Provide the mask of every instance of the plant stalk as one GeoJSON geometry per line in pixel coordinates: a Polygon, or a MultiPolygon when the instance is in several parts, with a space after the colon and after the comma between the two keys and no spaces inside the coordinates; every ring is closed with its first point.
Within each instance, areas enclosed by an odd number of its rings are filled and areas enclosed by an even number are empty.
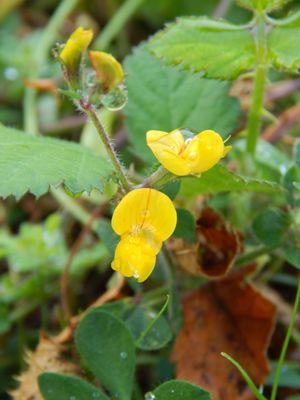
{"type": "Polygon", "coordinates": [[[298,277],[298,284],[296,296],[292,313],[290,319],[286,336],[283,344],[275,373],[274,381],[272,389],[271,396],[270,400],[276,400],[277,393],[283,366],[284,361],[288,347],[290,339],[292,335],[300,302],[300,274],[298,277]]]}
{"type": "MultiPolygon", "coordinates": [[[[39,77],[40,71],[45,64],[49,52],[57,36],[57,32],[67,17],[75,7],[80,0],[63,0],[54,13],[47,26],[44,30],[33,54],[32,61],[33,66],[29,75],[29,77],[33,79],[39,77]]],[[[26,88],[24,98],[24,127],[27,134],[38,135],[39,131],[38,124],[38,119],[36,103],[36,98],[37,90],[33,88],[26,88]]]]}
{"type": "Polygon", "coordinates": [[[252,101],[247,124],[247,150],[253,157],[255,154],[257,141],[259,136],[261,125],[261,118],[263,111],[264,94],[267,75],[267,55],[266,32],[265,15],[262,11],[258,11],[256,18],[257,18],[256,55],[256,67],[254,77],[254,84],[252,96],[252,101]]]}
{"type": "Polygon", "coordinates": [[[126,0],[122,5],[117,11],[112,18],[101,32],[94,44],[94,48],[104,51],[106,50],[111,42],[118,34],[122,29],[126,23],[132,16],[137,10],[140,6],[145,0],[126,0]]]}
{"type": "Polygon", "coordinates": [[[124,170],[120,162],[112,145],[108,134],[101,120],[97,114],[95,108],[91,104],[81,101],[80,104],[84,111],[91,120],[99,135],[106,149],[108,155],[114,167],[119,180],[125,194],[131,190],[131,186],[128,180],[124,170]]]}

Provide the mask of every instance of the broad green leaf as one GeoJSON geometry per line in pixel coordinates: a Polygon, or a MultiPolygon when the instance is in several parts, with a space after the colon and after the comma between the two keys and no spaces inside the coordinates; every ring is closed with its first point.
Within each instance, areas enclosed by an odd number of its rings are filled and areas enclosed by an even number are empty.
{"type": "Polygon", "coordinates": [[[89,383],[75,376],[66,375],[49,372],[45,372],[40,375],[38,379],[39,387],[44,399],[45,400],[110,400],[100,389],[89,383]]]}
{"type": "Polygon", "coordinates": [[[287,170],[284,176],[283,177],[282,183],[285,188],[286,188],[287,192],[287,199],[289,203],[293,206],[296,206],[300,204],[299,187],[300,179],[300,169],[298,165],[296,164],[292,164],[287,170]]]}
{"type": "Polygon", "coordinates": [[[179,192],[181,183],[182,182],[178,179],[176,179],[172,181],[167,183],[161,187],[159,187],[159,190],[167,195],[170,199],[174,200],[179,192]]]}
{"type": "MultiPolygon", "coordinates": [[[[172,338],[172,333],[169,324],[163,316],[160,316],[153,325],[141,341],[137,346],[138,348],[149,351],[150,350],[157,350],[164,347],[172,338]]],[[[142,303],[141,305],[136,307],[134,311],[129,317],[126,322],[133,335],[136,341],[147,328],[156,317],[157,319],[157,313],[142,303]]]]}
{"type": "Polygon", "coordinates": [[[84,364],[99,380],[112,395],[120,400],[130,400],[134,378],[135,360],[135,349],[132,336],[125,324],[121,320],[106,312],[96,308],[86,315],[80,323],[75,334],[75,340],[78,351],[84,364]]]}
{"type": "Polygon", "coordinates": [[[252,227],[255,234],[260,241],[265,244],[269,246],[278,245],[281,241],[283,236],[290,224],[290,220],[287,214],[281,210],[276,208],[270,208],[259,213],[254,219],[252,227]]]}
{"type": "Polygon", "coordinates": [[[28,191],[37,196],[39,196],[48,191],[50,185],[56,186],[63,183],[67,189],[73,193],[79,193],[83,191],[90,191],[94,188],[101,190],[102,185],[101,182],[107,180],[112,173],[112,166],[106,159],[95,155],[89,150],[75,143],[65,141],[46,137],[36,137],[24,134],[23,132],[0,125],[0,196],[5,197],[11,195],[20,197],[28,191]]]}
{"type": "MultiPolygon", "coordinates": [[[[145,302],[135,306],[133,302],[126,299],[108,303],[98,308],[110,313],[124,321],[126,325],[133,335],[135,341],[137,340],[150,324],[157,318],[158,313],[148,306],[145,302]]],[[[172,333],[169,325],[167,321],[163,316],[159,316],[137,347],[148,351],[151,350],[156,350],[165,346],[172,338],[172,333]]]]}
{"type": "Polygon", "coordinates": [[[286,4],[292,0],[237,0],[237,3],[244,7],[252,10],[259,9],[263,9],[267,11],[271,11],[282,7],[286,4]]]}
{"type": "Polygon", "coordinates": [[[284,69],[295,72],[299,72],[300,64],[300,44],[299,40],[300,32],[300,17],[294,21],[289,24],[282,26],[277,26],[273,28],[270,32],[267,37],[267,42],[269,53],[269,59],[273,64],[275,68],[284,69]]]}
{"type": "Polygon", "coordinates": [[[128,134],[132,145],[138,154],[150,161],[154,160],[152,153],[146,144],[146,132],[153,129],[166,131],[170,131],[176,128],[185,128],[197,132],[206,129],[213,129],[220,133],[225,139],[232,131],[236,125],[239,109],[237,100],[228,96],[229,83],[222,81],[203,79],[199,76],[186,71],[181,71],[173,67],[165,66],[163,62],[150,54],[142,48],[137,48],[133,54],[125,60],[126,83],[128,91],[128,103],[125,109],[127,120],[128,134]]]}
{"type": "Polygon", "coordinates": [[[183,178],[181,186],[180,194],[190,198],[202,194],[215,193],[229,191],[243,191],[264,192],[268,193],[277,192],[282,192],[283,190],[281,186],[273,182],[263,181],[242,176],[235,173],[231,172],[221,165],[219,164],[214,167],[197,178],[193,177],[183,178]]]}
{"type": "Polygon", "coordinates": [[[196,238],[196,224],[195,220],[193,216],[188,210],[180,208],[176,208],[177,214],[177,223],[176,228],[173,234],[173,236],[184,239],[186,242],[191,243],[195,242],[196,238]]]}
{"type": "Polygon", "coordinates": [[[164,59],[169,64],[178,65],[183,69],[189,69],[195,72],[202,72],[207,78],[228,79],[235,79],[241,74],[254,67],[254,63],[255,47],[253,38],[250,31],[229,23],[201,17],[196,18],[180,18],[175,23],[168,25],[166,29],[156,34],[150,42],[148,48],[157,56],[164,59]]]}
{"type": "Polygon", "coordinates": [[[172,380],[164,383],[158,387],[152,392],[147,393],[145,397],[146,400],[177,400],[181,399],[188,400],[211,400],[210,393],[200,387],[185,381],[177,380],[172,380]]]}
{"type": "Polygon", "coordinates": [[[299,269],[300,269],[300,248],[299,243],[295,243],[289,242],[288,244],[284,245],[283,249],[284,255],[285,260],[295,267],[299,269]]]}

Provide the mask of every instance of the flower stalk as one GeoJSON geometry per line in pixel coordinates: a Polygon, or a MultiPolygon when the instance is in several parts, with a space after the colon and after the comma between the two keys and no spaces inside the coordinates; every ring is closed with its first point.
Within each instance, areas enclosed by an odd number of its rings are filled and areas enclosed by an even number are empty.
{"type": "Polygon", "coordinates": [[[108,155],[114,167],[120,183],[125,194],[131,190],[131,186],[128,180],[124,170],[113,147],[108,134],[100,118],[99,118],[93,105],[82,100],[80,102],[80,106],[90,119],[97,131],[106,149],[108,155]]]}
{"type": "Polygon", "coordinates": [[[257,18],[256,55],[256,68],[254,76],[254,83],[251,107],[249,114],[247,125],[247,150],[253,157],[255,154],[256,148],[261,126],[261,119],[264,109],[263,107],[265,86],[267,77],[267,54],[266,31],[265,15],[263,11],[259,10],[257,14],[257,18]]]}

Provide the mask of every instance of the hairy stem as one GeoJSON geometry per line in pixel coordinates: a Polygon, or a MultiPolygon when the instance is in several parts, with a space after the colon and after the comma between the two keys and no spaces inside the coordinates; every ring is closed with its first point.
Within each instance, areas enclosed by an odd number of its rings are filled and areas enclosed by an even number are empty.
{"type": "Polygon", "coordinates": [[[94,107],[90,104],[82,101],[80,104],[83,109],[87,115],[91,120],[99,135],[106,149],[108,155],[114,167],[119,180],[122,187],[125,193],[131,190],[131,186],[128,180],[124,170],[120,162],[112,145],[108,134],[101,120],[98,116],[94,107]]]}
{"type": "Polygon", "coordinates": [[[276,398],[278,388],[282,371],[282,369],[285,357],[288,347],[290,339],[292,335],[299,306],[300,300],[300,276],[299,274],[298,280],[298,284],[296,296],[292,313],[290,319],[287,332],[281,351],[276,370],[272,390],[271,396],[270,400],[275,400],[276,398]]]}
{"type": "Polygon", "coordinates": [[[94,48],[102,50],[106,50],[111,42],[117,35],[122,29],[126,23],[132,16],[137,10],[144,0],[126,0],[118,10],[102,31],[94,43],[94,48]]]}
{"type": "Polygon", "coordinates": [[[257,140],[258,139],[261,126],[261,118],[263,111],[264,93],[267,75],[267,54],[266,33],[265,14],[259,10],[256,19],[257,23],[256,25],[257,29],[256,42],[256,68],[254,76],[254,84],[252,96],[252,101],[247,124],[247,151],[254,156],[255,155],[257,140]]]}

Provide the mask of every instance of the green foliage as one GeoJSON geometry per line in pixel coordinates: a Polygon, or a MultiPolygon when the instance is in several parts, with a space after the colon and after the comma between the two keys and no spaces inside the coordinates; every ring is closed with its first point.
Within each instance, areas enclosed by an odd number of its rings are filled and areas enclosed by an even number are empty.
{"type": "Polygon", "coordinates": [[[274,27],[269,34],[267,38],[268,42],[269,53],[269,57],[275,67],[279,69],[285,69],[297,73],[299,72],[300,62],[300,44],[298,39],[300,34],[300,16],[297,20],[287,25],[274,27]]]}
{"type": "Polygon", "coordinates": [[[80,193],[84,191],[90,191],[95,188],[102,190],[102,185],[100,181],[105,182],[112,173],[112,167],[108,160],[95,155],[87,149],[75,143],[49,138],[26,135],[23,132],[0,125],[0,196],[5,197],[11,195],[20,197],[28,191],[37,196],[41,195],[47,191],[51,185],[56,186],[63,183],[67,189],[74,193],[80,193]]]}
{"type": "Polygon", "coordinates": [[[48,372],[45,372],[40,375],[38,379],[39,385],[40,390],[45,400],[61,400],[65,399],[78,400],[107,400],[109,399],[100,389],[81,379],[75,376],[71,376],[48,372]]]}
{"type": "MultiPolygon", "coordinates": [[[[279,386],[284,387],[288,387],[296,389],[300,389],[300,369],[298,365],[289,365],[287,362],[283,367],[282,373],[280,377],[280,379],[279,386]]],[[[277,365],[276,363],[272,363],[271,366],[271,373],[267,381],[267,385],[272,385],[274,381],[275,373],[275,372],[277,365]]]]}
{"type": "Polygon", "coordinates": [[[151,393],[148,393],[145,397],[146,400],[153,400],[151,399],[160,400],[176,400],[180,399],[189,400],[211,400],[211,397],[209,393],[203,389],[197,386],[187,382],[178,380],[173,380],[166,382],[161,385],[154,390],[151,398],[151,393]]]}
{"type": "Polygon", "coordinates": [[[158,313],[144,301],[136,306],[130,301],[123,300],[106,304],[99,309],[106,311],[123,320],[129,330],[130,330],[135,341],[136,346],[141,349],[149,351],[161,349],[172,339],[172,333],[166,318],[158,313]],[[138,340],[141,338],[142,336],[142,340],[138,340]],[[152,326],[148,329],[151,324],[152,326]]]}
{"type": "Polygon", "coordinates": [[[181,127],[197,132],[206,129],[213,129],[220,133],[225,138],[229,135],[236,125],[239,109],[237,100],[228,96],[229,83],[220,81],[203,79],[198,75],[193,75],[186,71],[180,71],[172,67],[165,66],[162,62],[151,55],[143,48],[138,48],[125,60],[126,83],[128,91],[128,103],[125,109],[127,117],[128,134],[132,145],[136,152],[148,161],[154,160],[153,156],[146,144],[145,135],[148,130],[153,129],[168,131],[181,127]]]}
{"type": "Polygon", "coordinates": [[[174,24],[170,24],[164,31],[160,32],[153,38],[149,44],[149,48],[156,56],[161,57],[168,63],[178,65],[183,69],[189,69],[195,72],[202,72],[207,78],[228,79],[234,79],[243,73],[254,67],[254,58],[255,50],[253,38],[250,32],[235,25],[225,22],[199,17],[201,18],[180,18],[174,24]]]}
{"type": "Polygon", "coordinates": [[[244,191],[272,193],[282,192],[281,186],[275,183],[241,176],[228,170],[221,165],[217,165],[205,173],[204,173],[199,177],[189,177],[182,179],[182,183],[180,193],[189,198],[197,196],[199,194],[215,193],[229,191],[244,191]]]}
{"type": "Polygon", "coordinates": [[[110,392],[114,396],[121,400],[129,400],[131,396],[135,366],[135,350],[132,335],[124,323],[119,319],[99,309],[95,309],[86,315],[80,323],[75,334],[75,340],[78,351],[84,364],[110,392]]]}
{"type": "Polygon", "coordinates": [[[252,227],[255,234],[260,241],[268,246],[279,245],[282,240],[283,236],[288,228],[290,224],[290,220],[287,214],[281,210],[276,208],[270,208],[259,213],[254,219],[252,227]]]}
{"type": "Polygon", "coordinates": [[[172,333],[168,324],[165,318],[161,315],[157,320],[157,315],[151,308],[144,304],[141,304],[135,308],[135,309],[127,319],[126,323],[128,327],[131,331],[136,342],[147,329],[150,324],[155,320],[154,324],[147,332],[140,342],[138,341],[137,347],[143,350],[157,350],[163,348],[172,338],[172,333]]]}
{"type": "Polygon", "coordinates": [[[188,210],[181,208],[177,208],[177,223],[176,228],[173,234],[173,236],[184,239],[186,242],[191,243],[195,242],[196,238],[196,225],[195,220],[193,216],[188,210]]]}
{"type": "Polygon", "coordinates": [[[288,243],[283,246],[284,256],[285,260],[295,267],[299,269],[300,269],[300,248],[298,243],[296,242],[289,241],[288,243]]]}
{"type": "Polygon", "coordinates": [[[282,7],[286,4],[292,0],[237,0],[238,4],[246,8],[253,10],[259,9],[263,9],[267,11],[271,11],[282,7]]]}

